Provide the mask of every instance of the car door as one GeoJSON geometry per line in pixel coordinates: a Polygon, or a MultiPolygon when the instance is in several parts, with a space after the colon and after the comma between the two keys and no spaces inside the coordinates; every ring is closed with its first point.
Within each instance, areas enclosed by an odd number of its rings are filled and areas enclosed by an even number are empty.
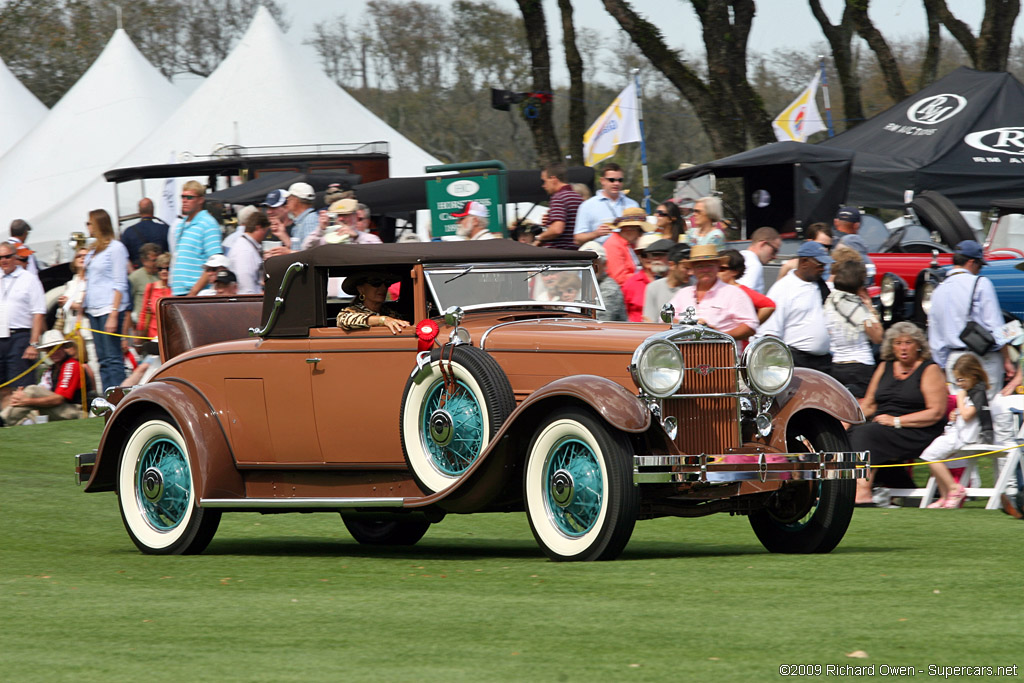
{"type": "Polygon", "coordinates": [[[417,342],[412,326],[395,335],[382,327],[347,332],[336,327],[311,329],[309,356],[311,367],[312,396],[319,444],[325,462],[355,468],[405,469],[399,432],[400,408],[406,383],[415,365],[417,342]]]}

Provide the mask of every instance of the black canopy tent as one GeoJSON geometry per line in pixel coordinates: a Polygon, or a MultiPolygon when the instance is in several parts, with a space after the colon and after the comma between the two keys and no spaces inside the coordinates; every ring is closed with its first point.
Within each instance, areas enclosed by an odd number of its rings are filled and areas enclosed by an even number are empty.
{"type": "Polygon", "coordinates": [[[338,183],[344,191],[360,184],[361,179],[359,175],[340,171],[330,172],[305,173],[292,171],[265,172],[253,180],[206,195],[206,199],[218,200],[230,204],[256,204],[263,201],[269,192],[278,189],[286,189],[294,183],[305,182],[311,185],[317,194],[317,206],[322,205],[322,195],[330,184],[338,183]]]}
{"type": "Polygon", "coordinates": [[[1024,108],[1024,86],[1008,72],[983,72],[961,67],[910,97],[854,128],[821,143],[815,147],[855,152],[848,196],[850,203],[876,207],[903,207],[905,191],[937,191],[953,201],[961,209],[985,210],[995,201],[1024,196],[1024,130],[1020,115],[1024,108]]]}
{"type": "Polygon", "coordinates": [[[852,152],[795,142],[777,142],[718,160],[670,172],[662,177],[669,180],[682,180],[713,173],[718,177],[737,177],[743,179],[745,212],[748,229],[770,225],[784,232],[819,221],[831,222],[837,206],[845,202],[851,164],[852,152]]]}

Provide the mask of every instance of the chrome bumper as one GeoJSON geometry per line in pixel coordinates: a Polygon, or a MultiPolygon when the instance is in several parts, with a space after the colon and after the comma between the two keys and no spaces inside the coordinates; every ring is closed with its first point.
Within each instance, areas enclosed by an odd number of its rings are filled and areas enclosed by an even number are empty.
{"type": "Polygon", "coordinates": [[[866,478],[870,461],[870,452],[833,452],[742,455],[633,455],[633,484],[664,483],[714,483],[750,480],[768,481],[833,480],[866,478]]]}
{"type": "Polygon", "coordinates": [[[75,461],[76,483],[79,485],[89,480],[97,458],[97,451],[75,455],[75,461]]]}

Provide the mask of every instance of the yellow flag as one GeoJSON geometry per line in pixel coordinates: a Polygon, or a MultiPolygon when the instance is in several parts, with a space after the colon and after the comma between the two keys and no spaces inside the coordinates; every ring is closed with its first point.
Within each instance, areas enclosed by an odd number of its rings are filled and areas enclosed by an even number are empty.
{"type": "Polygon", "coordinates": [[[590,167],[605,159],[614,155],[619,144],[641,141],[635,81],[627,86],[586,132],[583,139],[584,147],[584,163],[590,167]]]}
{"type": "Polygon", "coordinates": [[[792,103],[785,108],[773,122],[773,129],[779,141],[794,141],[805,142],[812,133],[827,130],[818,110],[815,99],[821,73],[816,71],[815,75],[810,84],[792,103]]]}

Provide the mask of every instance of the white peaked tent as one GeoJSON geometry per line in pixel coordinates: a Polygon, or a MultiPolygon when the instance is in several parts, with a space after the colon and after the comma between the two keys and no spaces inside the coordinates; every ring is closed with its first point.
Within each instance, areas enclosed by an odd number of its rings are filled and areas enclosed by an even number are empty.
{"type": "Polygon", "coordinates": [[[20,81],[8,68],[0,58],[0,158],[45,117],[47,109],[20,81]]]}
{"type": "MultiPolygon", "coordinates": [[[[38,248],[45,242],[66,241],[72,231],[82,231],[90,209],[103,208],[116,218],[113,189],[102,175],[181,104],[183,97],[140,53],[123,29],[118,29],[97,59],[43,120],[0,160],[0,229],[16,217],[28,220],[33,229],[29,244],[38,248]]],[[[48,248],[38,254],[43,261],[52,262],[55,256],[48,248]]]]}
{"type": "Polygon", "coordinates": [[[441,163],[385,123],[327,77],[321,68],[301,48],[290,45],[266,8],[260,7],[248,29],[234,49],[173,115],[112,168],[165,164],[170,153],[207,156],[223,145],[254,147],[385,141],[389,143],[391,176],[421,176],[426,165],[441,163]]]}

